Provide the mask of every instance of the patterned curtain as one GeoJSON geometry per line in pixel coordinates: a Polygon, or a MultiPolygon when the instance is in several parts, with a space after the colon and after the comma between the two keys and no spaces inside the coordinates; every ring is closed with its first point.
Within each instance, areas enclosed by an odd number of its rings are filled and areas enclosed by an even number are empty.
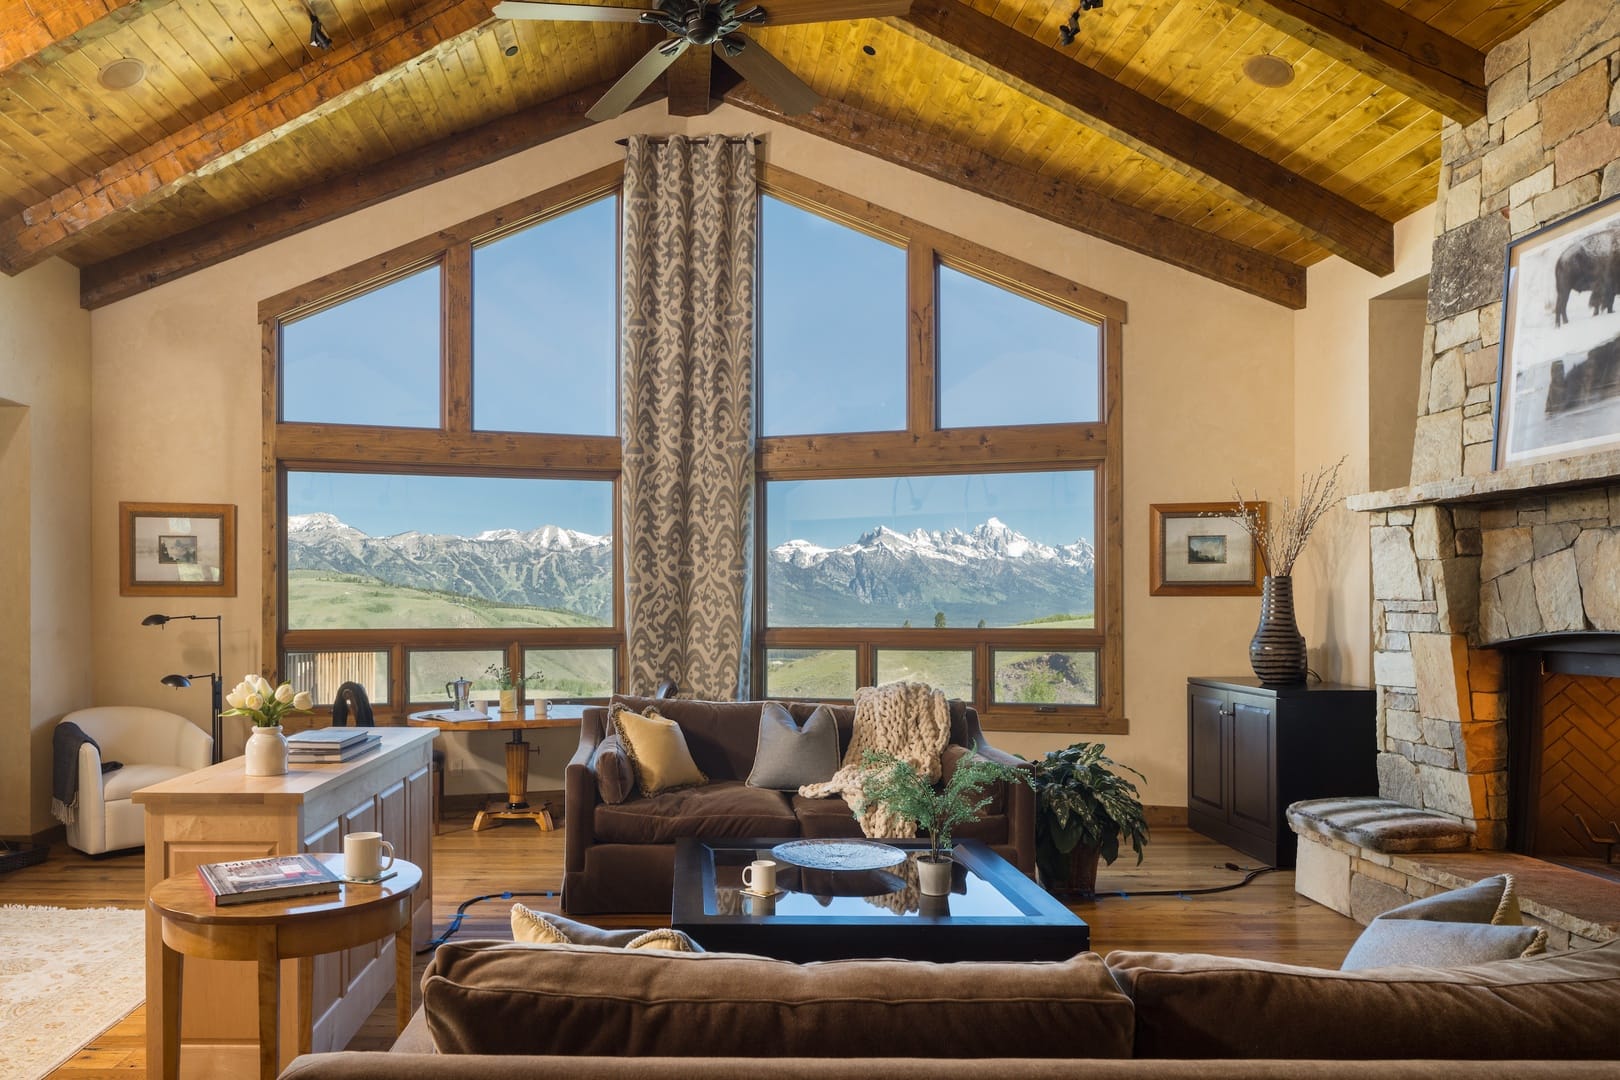
{"type": "Polygon", "coordinates": [[[755,264],[758,217],[753,139],[631,136],[628,146],[624,192],[622,335],[622,517],[629,684],[634,692],[650,694],[661,676],[676,678],[683,694],[723,701],[746,696],[749,682],[748,646],[752,597],[754,466],[753,380],[755,264]]]}

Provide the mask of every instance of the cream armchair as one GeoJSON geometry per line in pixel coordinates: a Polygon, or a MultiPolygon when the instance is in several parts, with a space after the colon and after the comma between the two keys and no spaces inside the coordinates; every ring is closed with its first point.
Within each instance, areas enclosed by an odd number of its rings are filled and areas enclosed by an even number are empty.
{"type": "Polygon", "coordinates": [[[68,713],[62,721],[75,723],[100,746],[100,753],[88,742],[79,748],[76,822],[66,828],[69,846],[90,855],[144,846],[144,810],[129,799],[133,791],[210,765],[213,742],[212,737],[181,716],[163,710],[129,706],[103,706],[68,713]],[[101,771],[102,760],[123,762],[122,768],[104,776],[101,771]]]}

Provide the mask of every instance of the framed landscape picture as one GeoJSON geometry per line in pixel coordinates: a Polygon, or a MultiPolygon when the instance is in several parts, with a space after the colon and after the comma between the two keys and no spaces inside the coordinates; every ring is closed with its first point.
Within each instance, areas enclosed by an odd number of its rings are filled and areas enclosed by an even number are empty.
{"type": "Polygon", "coordinates": [[[1509,244],[1502,327],[1495,438],[1495,468],[1501,469],[1546,459],[1594,452],[1620,445],[1620,314],[1615,311],[1620,290],[1620,198],[1613,198],[1509,244]]]}
{"type": "Polygon", "coordinates": [[[236,595],[235,539],[235,505],[226,504],[169,504],[120,502],[120,596],[195,596],[216,597],[236,595]]]}
{"type": "MultiPolygon", "coordinates": [[[[1261,594],[1262,569],[1252,539],[1236,522],[1222,515],[1237,511],[1236,503],[1182,503],[1150,505],[1150,539],[1151,549],[1150,596],[1237,596],[1261,594]]],[[[1263,526],[1266,506],[1260,503],[1258,512],[1263,526]]]]}

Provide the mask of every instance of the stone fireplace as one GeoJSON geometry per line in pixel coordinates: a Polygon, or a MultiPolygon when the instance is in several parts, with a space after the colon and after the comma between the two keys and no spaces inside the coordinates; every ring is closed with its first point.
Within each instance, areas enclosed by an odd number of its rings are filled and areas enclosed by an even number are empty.
{"type": "Polygon", "coordinates": [[[1441,827],[1460,821],[1470,850],[1445,854],[1372,847],[1336,832],[1300,836],[1299,891],[1363,921],[1398,903],[1505,869],[1538,879],[1525,907],[1558,930],[1554,945],[1608,940],[1620,927],[1620,893],[1612,882],[1529,856],[1601,864],[1605,848],[1585,835],[1607,836],[1620,815],[1620,595],[1620,450],[1496,470],[1493,453],[1507,245],[1620,192],[1620,5],[1608,0],[1566,0],[1486,56],[1487,115],[1466,126],[1448,120],[1442,129],[1442,167],[1409,487],[1349,498],[1369,521],[1380,793],[1396,817],[1416,807],[1441,827]]]}

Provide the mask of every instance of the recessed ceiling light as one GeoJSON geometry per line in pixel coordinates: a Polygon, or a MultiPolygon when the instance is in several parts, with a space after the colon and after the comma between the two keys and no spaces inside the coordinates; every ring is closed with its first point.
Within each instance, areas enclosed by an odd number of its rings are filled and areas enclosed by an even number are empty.
{"type": "Polygon", "coordinates": [[[145,77],[146,65],[136,58],[124,57],[109,63],[100,69],[97,80],[105,87],[114,90],[123,90],[131,88],[141,82],[145,77]]]}
{"type": "Polygon", "coordinates": [[[862,47],[862,51],[868,56],[876,56],[876,48],[869,44],[862,47]]]}
{"type": "Polygon", "coordinates": [[[1281,58],[1267,54],[1252,56],[1245,61],[1242,67],[1243,72],[1252,82],[1263,87],[1274,88],[1285,86],[1294,81],[1295,73],[1291,64],[1281,58]]]}

